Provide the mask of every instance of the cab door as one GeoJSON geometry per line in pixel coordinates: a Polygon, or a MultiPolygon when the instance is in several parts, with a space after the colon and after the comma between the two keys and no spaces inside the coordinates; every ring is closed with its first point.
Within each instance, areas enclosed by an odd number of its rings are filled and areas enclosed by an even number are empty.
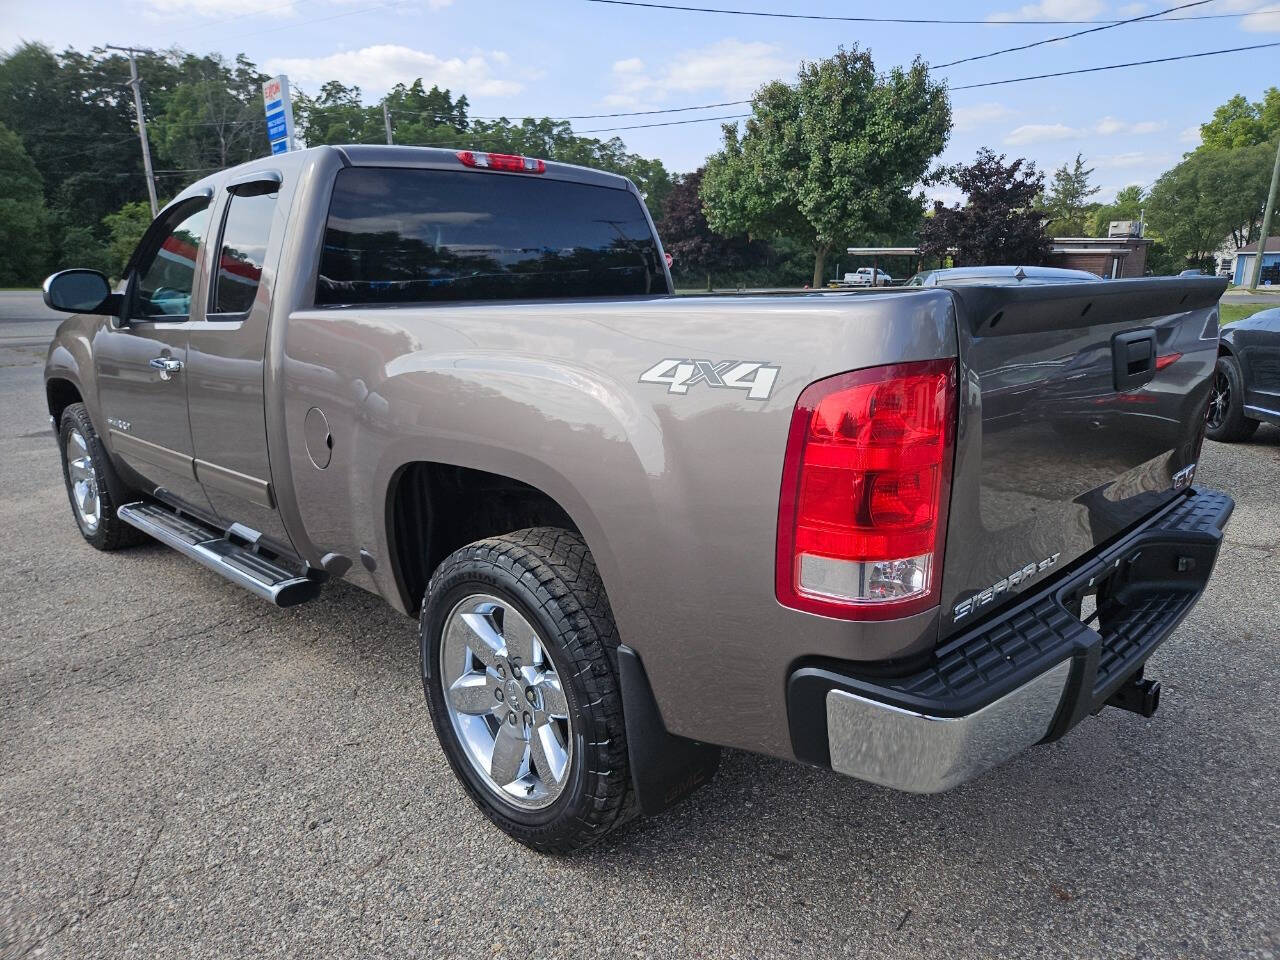
{"type": "Polygon", "coordinates": [[[107,445],[114,457],[124,464],[131,483],[160,498],[207,515],[210,508],[195,474],[193,444],[188,411],[186,366],[192,306],[200,292],[199,273],[209,222],[209,196],[200,196],[172,205],[151,225],[135,253],[127,277],[122,316],[105,321],[95,333],[93,348],[99,406],[107,427],[107,445]]]}
{"type": "Polygon", "coordinates": [[[293,549],[278,512],[267,446],[264,386],[264,365],[278,252],[288,210],[280,172],[258,170],[228,184],[215,210],[216,229],[211,231],[209,285],[202,320],[192,323],[189,333],[187,377],[196,474],[222,525],[240,524],[264,536],[278,548],[293,549]]]}

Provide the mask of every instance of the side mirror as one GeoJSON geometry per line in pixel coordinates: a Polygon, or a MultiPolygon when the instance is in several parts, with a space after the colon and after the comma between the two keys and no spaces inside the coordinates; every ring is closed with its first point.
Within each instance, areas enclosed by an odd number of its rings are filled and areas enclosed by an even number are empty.
{"type": "Polygon", "coordinates": [[[42,287],[44,303],[52,309],[65,312],[112,315],[118,312],[118,297],[112,293],[108,280],[102,273],[89,269],[69,269],[53,274],[46,279],[42,287]]]}

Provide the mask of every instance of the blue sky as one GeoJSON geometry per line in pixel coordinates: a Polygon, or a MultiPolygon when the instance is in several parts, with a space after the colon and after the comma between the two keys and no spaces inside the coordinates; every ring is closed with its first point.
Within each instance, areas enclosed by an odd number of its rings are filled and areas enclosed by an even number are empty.
{"type": "MultiPolygon", "coordinates": [[[[125,0],[118,2],[0,0],[0,47],[31,40],[83,49],[107,42],[247,55],[271,72],[286,72],[296,86],[311,92],[328,77],[355,84],[376,97],[396,82],[423,79],[468,94],[474,115],[561,116],[676,107],[743,99],[765,80],[794,77],[798,63],[855,42],[871,49],[879,68],[908,63],[917,54],[933,64],[1085,28],[1081,26],[975,24],[971,26],[831,23],[632,8],[574,0],[278,0],[125,0]]],[[[969,160],[980,145],[1033,159],[1047,171],[1083,152],[1106,199],[1126,183],[1148,184],[1198,142],[1198,124],[1235,92],[1257,100],[1266,85],[1280,82],[1278,49],[953,93],[955,127],[943,160],[969,160]]],[[[1211,0],[1186,14],[1234,14],[1222,19],[1141,23],[939,71],[954,85],[1280,40],[1280,11],[1280,0],[1211,0]]],[[[694,5],[821,14],[998,19],[1117,19],[1161,10],[1180,1],[1062,0],[885,4],[828,0],[691,0],[694,5]]],[[[720,143],[718,122],[616,131],[633,151],[659,157],[674,171],[692,170],[720,143]]],[[[675,115],[574,121],[578,131],[740,113],[743,108],[723,107],[675,115]]]]}

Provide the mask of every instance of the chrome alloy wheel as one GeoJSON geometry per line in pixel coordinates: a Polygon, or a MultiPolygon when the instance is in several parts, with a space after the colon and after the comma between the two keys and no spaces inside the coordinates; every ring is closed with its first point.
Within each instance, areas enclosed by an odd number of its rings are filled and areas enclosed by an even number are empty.
{"type": "Polygon", "coordinates": [[[567,700],[556,669],[536,630],[511,603],[490,595],[472,594],[456,604],[445,621],[439,650],[441,682],[450,720],[467,759],[481,779],[498,797],[520,808],[532,810],[546,808],[560,796],[566,784],[572,760],[573,731],[567,700]]]}
{"type": "Polygon", "coordinates": [[[1229,412],[1231,400],[1231,391],[1230,382],[1225,372],[1219,368],[1215,373],[1208,406],[1207,417],[1208,426],[1213,429],[1219,428],[1224,424],[1229,412]]]}
{"type": "Polygon", "coordinates": [[[71,488],[72,499],[81,525],[88,534],[96,532],[101,520],[101,505],[99,497],[99,482],[85,438],[78,429],[72,429],[68,436],[66,447],[68,482],[71,488]]]}

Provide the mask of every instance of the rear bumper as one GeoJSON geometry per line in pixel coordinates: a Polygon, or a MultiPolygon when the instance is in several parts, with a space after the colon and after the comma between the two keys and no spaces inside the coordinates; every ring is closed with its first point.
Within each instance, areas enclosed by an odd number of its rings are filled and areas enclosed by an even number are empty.
{"type": "Polygon", "coordinates": [[[1084,717],[1101,709],[1141,668],[1160,643],[1170,635],[1202,593],[1216,561],[1224,527],[1235,505],[1228,495],[1214,491],[1195,489],[1101,552],[1079,560],[1051,582],[1021,596],[1017,603],[945,643],[928,664],[904,676],[859,675],[847,665],[809,664],[794,671],[788,683],[788,710],[793,744],[797,757],[864,780],[912,792],[931,793],[949,789],[999,764],[1032,745],[1060,737],[1084,717]],[[1096,593],[1098,614],[1087,624],[1080,620],[1082,598],[1096,593]]]}

